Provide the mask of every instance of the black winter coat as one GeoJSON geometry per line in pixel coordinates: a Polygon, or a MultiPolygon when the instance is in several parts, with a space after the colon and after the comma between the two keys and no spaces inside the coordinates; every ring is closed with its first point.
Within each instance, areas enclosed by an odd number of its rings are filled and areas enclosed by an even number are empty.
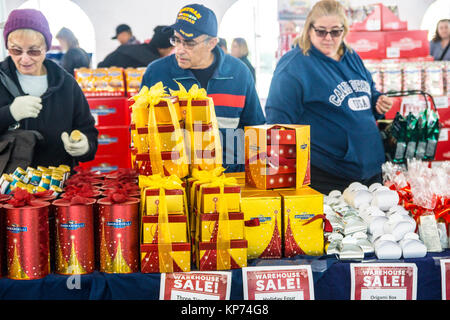
{"type": "MultiPolygon", "coordinates": [[[[27,118],[20,121],[20,128],[39,131],[44,136],[44,142],[35,148],[34,159],[31,166],[57,166],[64,164],[74,167],[80,162],[86,162],[94,159],[98,144],[98,132],[95,126],[95,121],[90,112],[88,103],[81,89],[75,79],[54,62],[46,59],[43,63],[47,70],[48,84],[48,90],[41,96],[43,107],[37,118],[27,118]],[[81,157],[72,157],[65,151],[61,137],[62,132],[70,133],[73,129],[78,129],[87,136],[89,143],[89,152],[81,157]]],[[[7,89],[0,83],[0,134],[5,132],[15,121],[8,108],[14,99],[7,89]]],[[[0,68],[15,82],[21,93],[25,95],[19,83],[14,62],[8,57],[0,64],[0,68]]]]}
{"type": "Polygon", "coordinates": [[[74,69],[84,67],[88,68],[90,65],[90,56],[81,48],[70,48],[63,56],[61,61],[61,65],[69,74],[74,75],[74,69]]]}
{"type": "Polygon", "coordinates": [[[108,55],[107,55],[105,59],[99,63],[98,63],[97,67],[101,68],[112,67],[112,66],[125,68],[130,67],[134,68],[141,67],[146,67],[150,63],[160,57],[159,53],[156,47],[150,43],[139,44],[129,45],[121,45],[114,51],[108,55]]]}

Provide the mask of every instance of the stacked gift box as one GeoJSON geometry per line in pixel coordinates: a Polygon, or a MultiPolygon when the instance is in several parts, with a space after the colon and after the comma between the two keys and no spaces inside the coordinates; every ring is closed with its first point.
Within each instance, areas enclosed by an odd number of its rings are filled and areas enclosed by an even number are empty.
{"type": "Polygon", "coordinates": [[[234,177],[225,177],[222,166],[210,171],[204,171],[194,170],[192,176],[188,181],[189,189],[192,227],[191,236],[193,244],[193,259],[198,269],[203,271],[212,270],[223,270],[240,268],[247,265],[247,242],[244,236],[244,216],[240,209],[241,197],[241,187],[234,177]]]}
{"type": "Polygon", "coordinates": [[[217,120],[215,113],[213,98],[208,97],[205,89],[198,88],[196,83],[188,90],[179,82],[179,90],[170,90],[171,95],[178,97],[178,103],[182,119],[185,123],[185,141],[190,163],[189,170],[191,175],[194,169],[203,170],[211,170],[222,165],[222,151],[217,120]]]}
{"type": "Polygon", "coordinates": [[[139,176],[139,184],[141,191],[141,237],[140,248],[141,272],[147,273],[164,272],[185,272],[190,271],[191,265],[191,246],[189,236],[189,225],[187,201],[185,184],[179,178],[174,175],[165,177],[160,174],[149,176],[139,176]]]}
{"type": "Polygon", "coordinates": [[[137,94],[133,96],[132,113],[131,128],[132,146],[135,151],[132,152],[133,167],[142,175],[147,176],[154,174],[160,174],[167,176],[174,174],[179,177],[185,177],[188,173],[188,164],[183,132],[184,124],[182,120],[177,96],[168,96],[161,82],[149,89],[145,87],[137,94]]]}

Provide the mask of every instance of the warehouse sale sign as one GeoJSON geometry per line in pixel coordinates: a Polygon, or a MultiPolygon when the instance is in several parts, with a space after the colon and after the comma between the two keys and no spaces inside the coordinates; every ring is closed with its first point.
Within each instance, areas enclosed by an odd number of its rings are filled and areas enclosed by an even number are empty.
{"type": "Polygon", "coordinates": [[[351,276],[351,300],[415,300],[417,292],[417,266],[412,263],[376,263],[370,264],[362,263],[356,264],[352,263],[350,266],[351,276]]]}
{"type": "Polygon", "coordinates": [[[218,271],[208,272],[183,272],[165,273],[161,274],[160,289],[160,300],[230,300],[231,280],[231,272],[222,272],[218,271]]]}
{"type": "Polygon", "coordinates": [[[314,300],[313,277],[310,265],[299,265],[297,266],[280,266],[258,267],[246,267],[242,268],[244,296],[245,300],[314,300]]]}
{"type": "Polygon", "coordinates": [[[440,260],[441,270],[441,274],[442,294],[442,299],[445,300],[450,300],[450,259],[442,259],[443,260],[440,260]]]}

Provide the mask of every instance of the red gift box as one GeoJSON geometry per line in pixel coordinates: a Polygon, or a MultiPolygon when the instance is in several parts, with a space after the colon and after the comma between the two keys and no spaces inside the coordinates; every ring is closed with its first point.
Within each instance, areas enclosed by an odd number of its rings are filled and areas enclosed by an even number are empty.
{"type": "Polygon", "coordinates": [[[407,22],[399,20],[399,19],[390,9],[379,3],[372,6],[373,11],[368,15],[364,21],[360,22],[355,22],[352,24],[350,29],[353,31],[369,31],[392,30],[407,30],[407,22]]]}
{"type": "Polygon", "coordinates": [[[113,203],[106,198],[98,200],[98,220],[97,239],[99,239],[99,247],[97,251],[99,255],[100,265],[100,271],[110,273],[133,273],[139,271],[139,204],[140,200],[135,198],[130,199],[122,203],[113,203]]]}
{"type": "Polygon", "coordinates": [[[98,147],[96,155],[99,156],[106,156],[113,155],[115,156],[119,153],[123,151],[128,151],[130,143],[130,132],[128,126],[118,126],[114,127],[97,127],[99,133],[98,136],[98,147]]]}
{"type": "Polygon", "coordinates": [[[424,57],[429,55],[429,42],[427,36],[429,31],[425,30],[409,30],[405,31],[396,31],[386,32],[385,35],[386,58],[401,58],[424,57]]]}
{"type": "Polygon", "coordinates": [[[91,113],[94,117],[96,126],[112,126],[129,125],[130,121],[130,113],[127,98],[123,97],[106,97],[102,98],[87,98],[91,113]]]}
{"type": "Polygon", "coordinates": [[[31,201],[31,205],[26,205],[22,207],[15,207],[10,204],[4,204],[5,216],[6,242],[6,262],[8,271],[7,276],[12,279],[29,280],[42,278],[49,274],[50,270],[49,218],[49,211],[50,203],[41,201],[31,201]]]}
{"type": "Polygon", "coordinates": [[[450,160],[450,129],[448,128],[441,128],[440,130],[440,134],[436,149],[436,151],[434,159],[435,160],[439,161],[450,160]]]}
{"type": "Polygon", "coordinates": [[[345,39],[348,44],[357,52],[362,59],[384,59],[386,54],[385,39],[385,33],[381,31],[365,32],[354,32],[350,31],[347,35],[345,39]]]}
{"type": "Polygon", "coordinates": [[[92,171],[98,171],[104,173],[115,171],[121,168],[131,168],[131,158],[129,150],[128,152],[123,152],[113,155],[109,155],[103,156],[105,155],[96,156],[94,160],[86,162],[80,162],[79,166],[83,168],[88,169],[92,171]]]}
{"type": "Polygon", "coordinates": [[[94,215],[93,210],[94,199],[89,200],[86,204],[71,204],[71,202],[60,198],[52,203],[55,208],[55,231],[56,229],[55,258],[56,272],[62,274],[82,274],[93,273],[95,266],[94,241],[94,215]]]}

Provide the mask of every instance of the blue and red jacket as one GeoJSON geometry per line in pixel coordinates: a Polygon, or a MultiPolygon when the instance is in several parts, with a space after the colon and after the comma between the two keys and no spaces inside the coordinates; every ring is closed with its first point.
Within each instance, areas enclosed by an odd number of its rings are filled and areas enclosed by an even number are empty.
{"type": "MultiPolygon", "coordinates": [[[[205,88],[209,97],[213,98],[219,128],[221,132],[221,138],[223,150],[223,166],[227,168],[227,172],[244,171],[244,126],[265,124],[265,119],[255,87],[254,80],[247,66],[238,59],[224,53],[217,45],[213,52],[218,60],[218,66],[205,88]]],[[[179,86],[175,81],[179,82],[188,90],[195,84],[201,87],[191,70],[179,68],[174,54],[157,60],[149,64],[143,78],[141,86],[150,87],[162,80],[164,86],[173,90],[179,90],[179,86]]]]}

